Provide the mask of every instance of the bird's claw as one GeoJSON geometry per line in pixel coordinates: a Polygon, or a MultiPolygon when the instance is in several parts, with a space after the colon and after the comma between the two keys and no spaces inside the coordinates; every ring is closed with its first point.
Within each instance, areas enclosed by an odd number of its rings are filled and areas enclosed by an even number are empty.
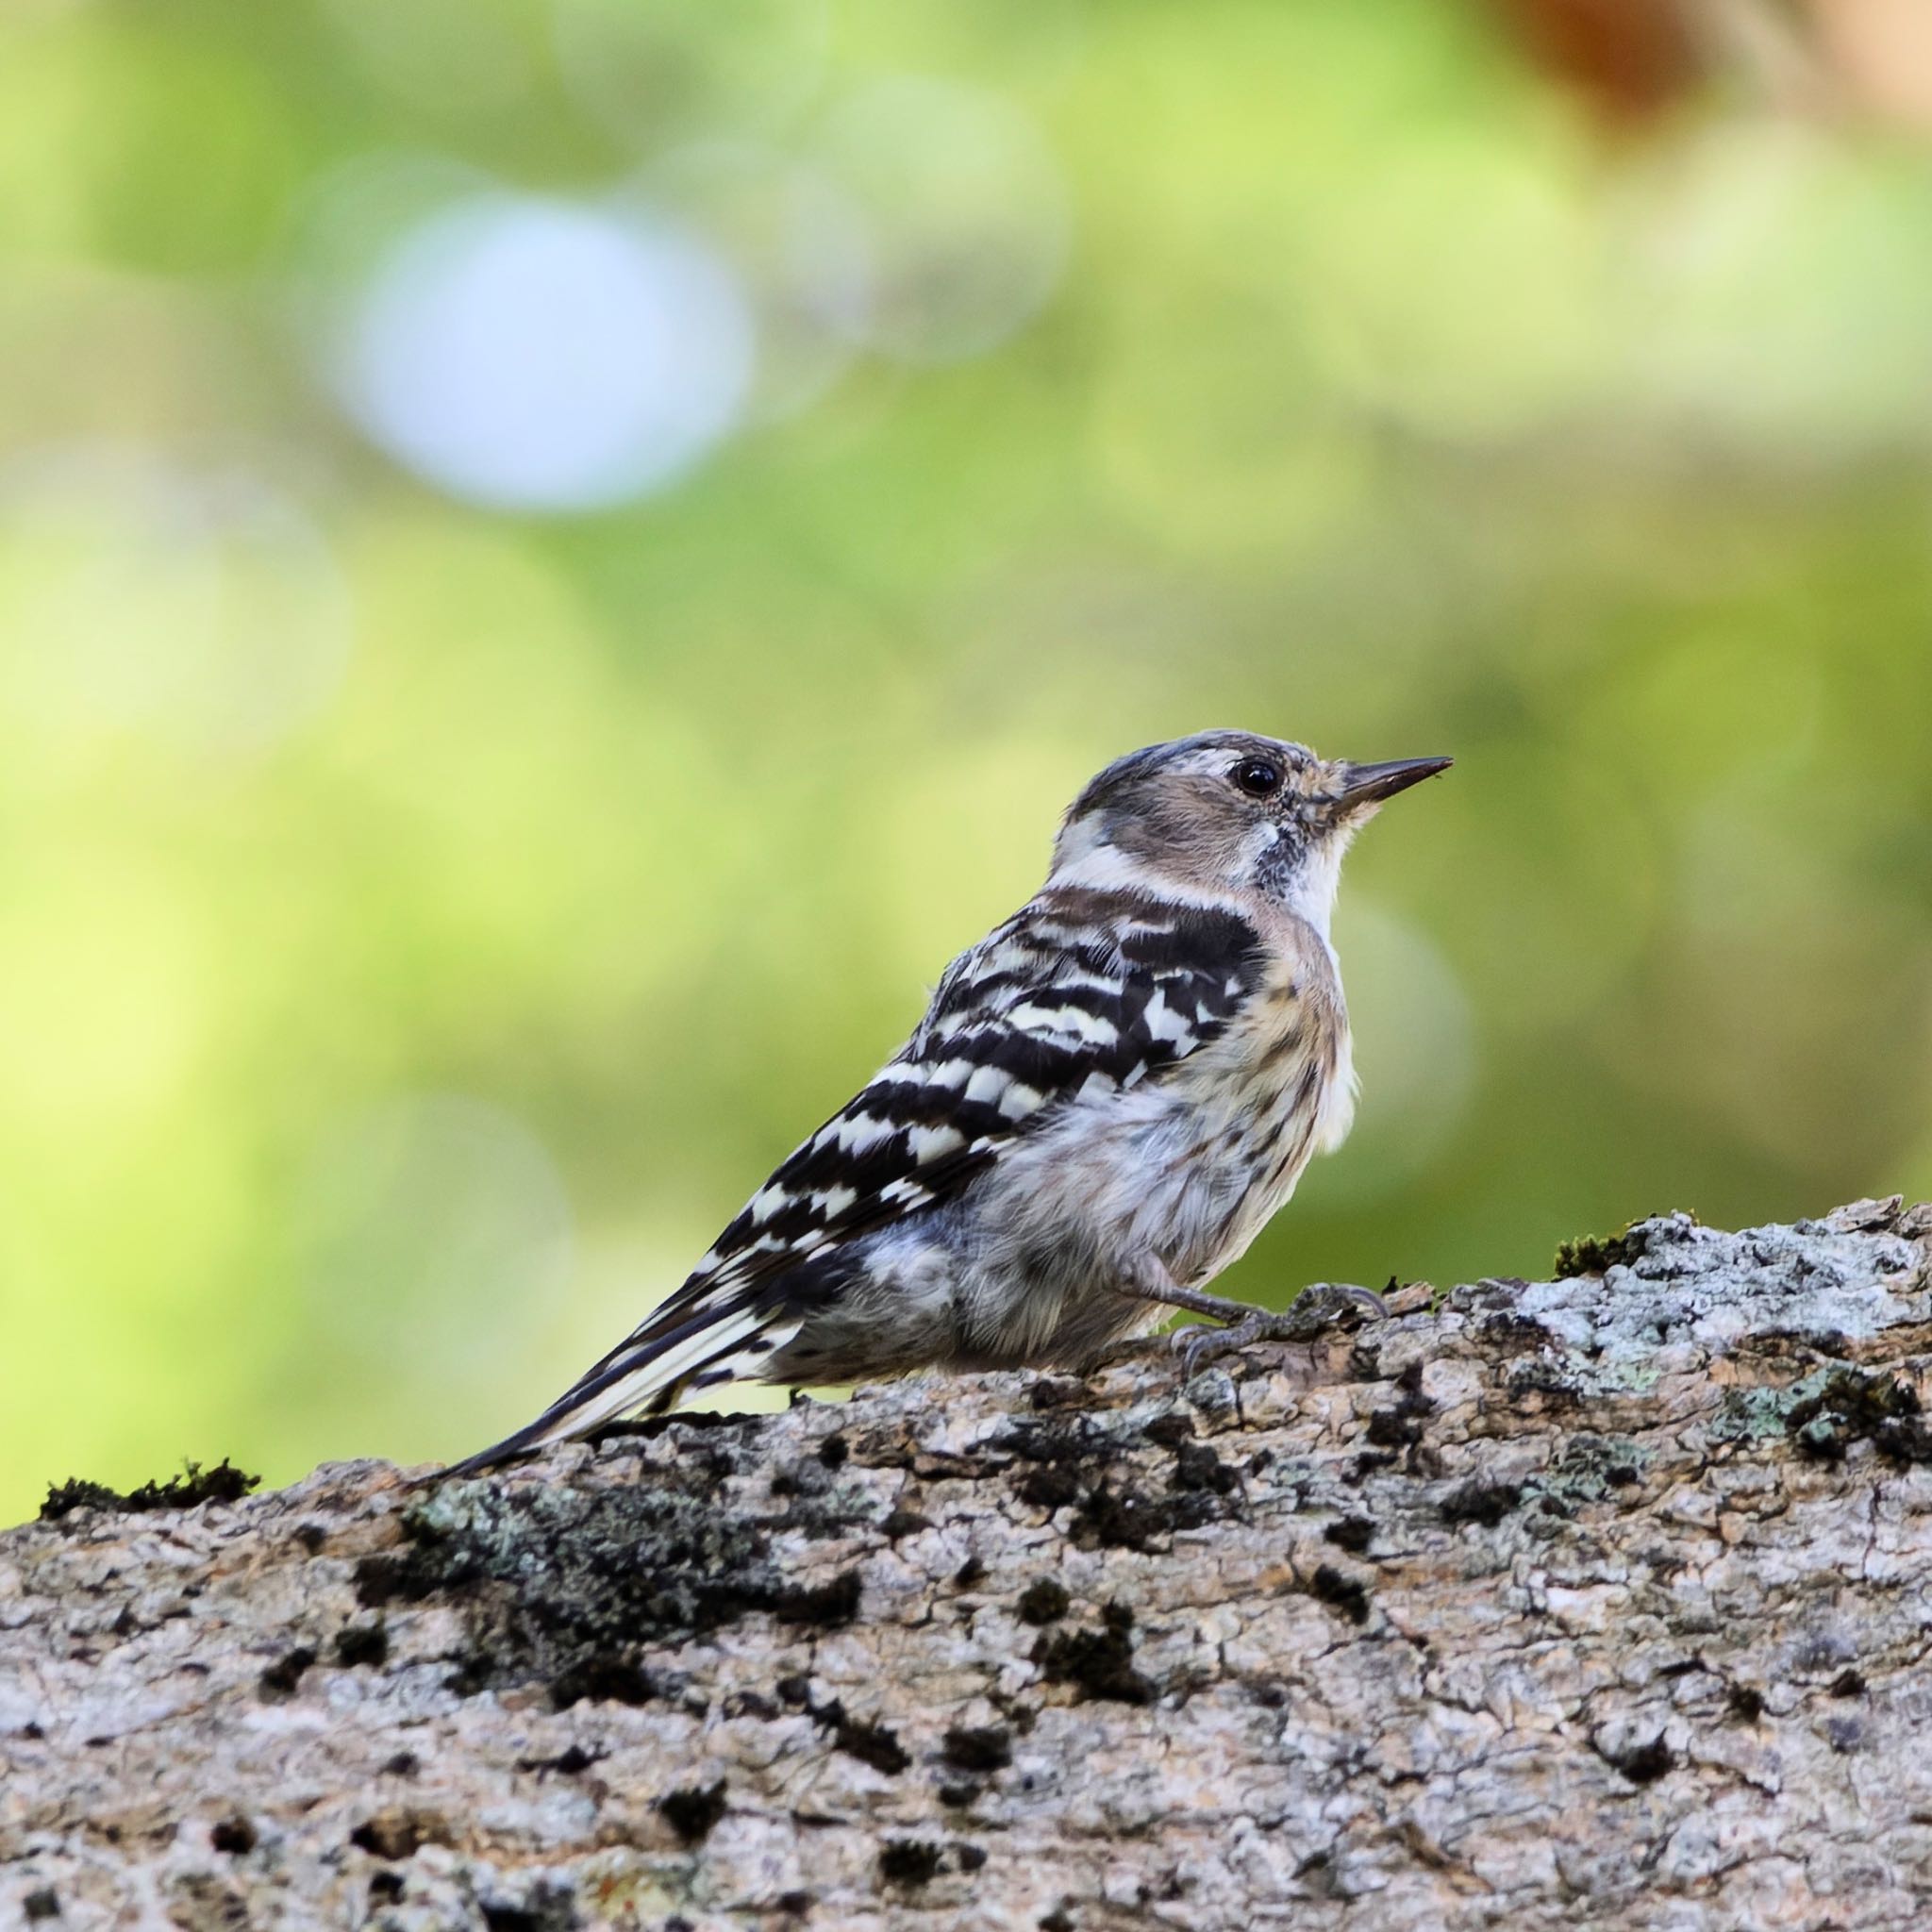
{"type": "Polygon", "coordinates": [[[1258,1310],[1226,1326],[1191,1325],[1177,1332],[1173,1341],[1190,1378],[1216,1356],[1241,1352],[1257,1341],[1309,1341],[1324,1331],[1346,1307],[1359,1307],[1369,1319],[1387,1319],[1391,1311],[1381,1296],[1370,1289],[1351,1284],[1313,1284],[1304,1291],[1287,1311],[1276,1313],[1258,1310]]]}

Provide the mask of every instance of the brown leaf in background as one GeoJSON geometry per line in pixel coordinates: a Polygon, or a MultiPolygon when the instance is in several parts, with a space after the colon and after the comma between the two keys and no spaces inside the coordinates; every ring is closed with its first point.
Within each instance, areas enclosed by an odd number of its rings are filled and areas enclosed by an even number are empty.
{"type": "Polygon", "coordinates": [[[1613,125],[1629,125],[1648,122],[1703,85],[1709,74],[1706,54],[1691,27],[1688,0],[1491,0],[1492,5],[1534,63],[1558,83],[1583,96],[1599,117],[1613,125]]]}
{"type": "Polygon", "coordinates": [[[1858,117],[1918,127],[1932,127],[1932,8],[1922,0],[1489,0],[1493,10],[1536,67],[1584,101],[1598,120],[1619,130],[1647,125],[1680,104],[1713,87],[1782,110],[1858,117]]]}

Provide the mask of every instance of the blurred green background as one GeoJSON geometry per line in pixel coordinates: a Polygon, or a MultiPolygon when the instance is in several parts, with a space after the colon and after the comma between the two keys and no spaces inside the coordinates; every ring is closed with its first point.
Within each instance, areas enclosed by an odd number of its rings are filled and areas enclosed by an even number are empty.
{"type": "Polygon", "coordinates": [[[1705,6],[1698,0],[11,0],[0,54],[0,1521],[72,1473],[125,1483],[225,1453],[283,1481],[327,1457],[453,1457],[523,1421],[668,1290],[776,1159],[891,1050],[947,958],[1033,890],[1058,812],[1094,766],[1138,742],[1237,723],[1363,758],[1454,751],[1456,774],[1391,808],[1354,858],[1338,925],[1366,1084],[1358,1129],[1228,1282],[1275,1303],[1304,1281],[1544,1271],[1557,1239],[1676,1204],[1734,1224],[1932,1181],[1932,27],[1915,0],[1705,6]]]}

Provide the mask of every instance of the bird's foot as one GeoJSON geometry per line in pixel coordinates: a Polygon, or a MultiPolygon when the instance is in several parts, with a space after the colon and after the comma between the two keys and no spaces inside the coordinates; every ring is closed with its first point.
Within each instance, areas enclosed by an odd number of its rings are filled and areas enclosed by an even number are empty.
{"type": "Polygon", "coordinates": [[[1190,1378],[1210,1360],[1224,1354],[1240,1353],[1257,1341],[1309,1341],[1324,1332],[1346,1307],[1358,1309],[1371,1319],[1387,1319],[1390,1311],[1382,1297],[1371,1290],[1353,1284],[1321,1284],[1307,1286],[1287,1311],[1277,1313],[1257,1310],[1225,1326],[1191,1325],[1175,1332],[1169,1340],[1180,1356],[1190,1378]]]}

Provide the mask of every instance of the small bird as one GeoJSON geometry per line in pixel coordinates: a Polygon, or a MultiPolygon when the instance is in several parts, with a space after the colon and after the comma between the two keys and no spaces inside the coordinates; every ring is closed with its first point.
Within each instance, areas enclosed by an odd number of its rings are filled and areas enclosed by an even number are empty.
{"type": "Polygon", "coordinates": [[[780,1165],[670,1297],[531,1424],[457,1467],[471,1473],[638,1410],[659,1414],[691,1391],[739,1378],[793,1385],[857,1382],[919,1370],[1086,1364],[1179,1308],[1235,1324],[1257,1311],[1205,1291],[1289,1199],[1309,1158],[1341,1144],[1356,1103],[1349,1023],[1329,927],[1343,852],[1386,799],[1451,765],[1441,757],[1367,764],[1324,760],[1299,744],[1222,729],[1137,750],[1100,771],[1065,814],[1041,891],[948,967],[912,1037],[866,1086],[780,1165]]]}

